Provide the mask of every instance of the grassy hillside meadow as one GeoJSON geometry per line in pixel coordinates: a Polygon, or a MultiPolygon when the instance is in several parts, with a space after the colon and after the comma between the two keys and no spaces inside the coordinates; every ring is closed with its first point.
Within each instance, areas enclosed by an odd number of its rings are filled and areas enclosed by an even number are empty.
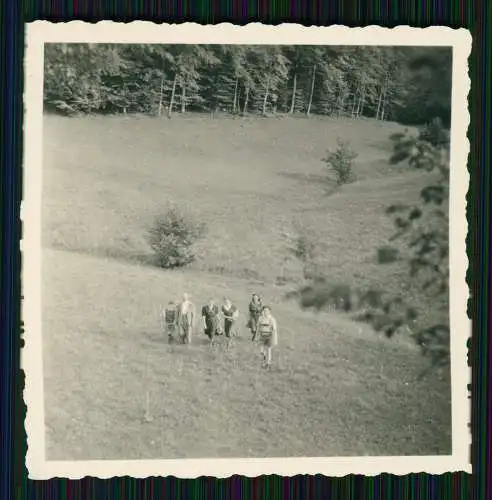
{"type": "Polygon", "coordinates": [[[428,364],[408,338],[383,339],[368,327],[338,313],[304,311],[282,297],[300,282],[301,265],[288,257],[286,236],[298,225],[315,233],[319,248],[319,262],[333,281],[355,285],[380,284],[394,289],[403,285],[401,269],[376,265],[373,252],[393,230],[383,208],[396,201],[414,201],[426,180],[423,175],[388,165],[389,135],[401,127],[389,123],[312,118],[242,119],[190,116],[171,119],[107,117],[64,118],[46,115],[44,123],[43,194],[43,332],[48,459],[143,459],[160,458],[448,454],[451,446],[450,382],[447,374],[418,378],[428,364]],[[256,290],[271,304],[280,326],[280,339],[271,373],[262,370],[257,349],[252,345],[245,327],[230,350],[221,345],[212,350],[198,331],[191,346],[169,346],[160,330],[157,314],[158,305],[179,297],[186,290],[200,306],[210,295],[220,300],[226,293],[245,312],[250,294],[256,290]],[[197,246],[198,260],[185,270],[165,271],[149,265],[152,257],[143,235],[169,202],[188,205],[209,228],[204,239],[197,246]],[[359,155],[356,166],[357,182],[335,192],[321,159],[339,136],[349,140],[359,155]],[[142,420],[147,405],[153,421],[142,420]]]}

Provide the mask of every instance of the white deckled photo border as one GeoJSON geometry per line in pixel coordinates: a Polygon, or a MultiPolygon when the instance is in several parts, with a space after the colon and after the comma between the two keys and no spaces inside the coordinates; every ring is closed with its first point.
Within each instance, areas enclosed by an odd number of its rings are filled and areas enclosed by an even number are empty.
{"type": "Polygon", "coordinates": [[[87,476],[106,478],[125,475],[140,478],[152,476],[172,476],[186,478],[205,476],[226,477],[236,474],[250,477],[273,474],[288,476],[300,474],[322,474],[333,477],[350,474],[377,475],[384,473],[402,475],[421,472],[436,474],[458,471],[471,472],[470,457],[471,432],[469,428],[470,410],[467,387],[471,380],[470,369],[467,365],[467,340],[471,334],[471,324],[466,311],[469,292],[465,279],[468,265],[465,240],[467,234],[466,199],[469,182],[467,163],[470,146],[467,137],[469,123],[468,96],[470,85],[468,62],[472,44],[471,34],[466,30],[443,27],[415,28],[402,26],[391,29],[375,26],[352,28],[342,26],[324,27],[305,27],[294,24],[271,26],[254,23],[241,27],[230,24],[204,25],[189,23],[171,25],[136,21],[128,24],[105,21],[93,24],[76,21],[57,24],[43,21],[27,24],[25,53],[24,184],[21,217],[23,221],[22,254],[23,317],[25,346],[21,353],[21,364],[27,378],[23,397],[28,409],[25,424],[28,446],[26,463],[30,479],[47,479],[55,477],[77,479],[87,476]],[[216,44],[264,44],[453,46],[450,207],[450,314],[451,336],[452,424],[452,454],[448,456],[339,457],[237,459],[220,459],[85,461],[47,461],[45,457],[45,436],[43,386],[41,282],[41,218],[43,115],[43,46],[49,42],[216,44]]]}

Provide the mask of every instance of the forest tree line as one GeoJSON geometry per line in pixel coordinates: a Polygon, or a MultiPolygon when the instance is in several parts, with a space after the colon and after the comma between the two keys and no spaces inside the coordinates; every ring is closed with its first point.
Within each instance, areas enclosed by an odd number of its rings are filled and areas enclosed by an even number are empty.
{"type": "Polygon", "coordinates": [[[270,115],[289,114],[365,117],[411,124],[423,124],[438,116],[446,126],[450,126],[452,53],[450,48],[381,46],[324,46],[210,45],[113,44],[49,44],[45,45],[44,101],[46,110],[67,114],[88,113],[116,114],[121,113],[141,113],[170,117],[175,113],[197,112],[270,115]]]}

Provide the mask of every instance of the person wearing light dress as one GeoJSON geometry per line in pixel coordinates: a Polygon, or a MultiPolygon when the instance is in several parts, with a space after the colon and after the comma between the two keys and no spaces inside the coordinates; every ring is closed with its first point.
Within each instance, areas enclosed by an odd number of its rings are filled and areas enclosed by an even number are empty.
{"type": "Polygon", "coordinates": [[[271,313],[271,310],[269,306],[263,306],[261,314],[258,320],[258,333],[261,349],[261,353],[264,365],[267,369],[271,369],[272,357],[272,349],[278,345],[278,332],[277,321],[271,313]]]}

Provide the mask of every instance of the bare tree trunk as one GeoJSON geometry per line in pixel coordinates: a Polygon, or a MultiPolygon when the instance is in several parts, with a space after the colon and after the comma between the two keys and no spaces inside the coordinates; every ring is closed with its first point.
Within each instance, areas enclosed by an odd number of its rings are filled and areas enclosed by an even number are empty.
{"type": "Polygon", "coordinates": [[[172,114],[173,110],[175,95],[176,86],[177,82],[177,74],[176,72],[173,82],[171,96],[168,112],[168,117],[170,118],[172,114]]]}
{"type": "Polygon", "coordinates": [[[381,86],[378,101],[378,103],[376,115],[376,119],[377,121],[380,117],[380,113],[382,100],[382,98],[384,90],[384,86],[381,86]]]}
{"type": "Polygon", "coordinates": [[[360,115],[361,110],[361,106],[363,98],[364,90],[363,91],[363,86],[361,86],[357,104],[356,113],[355,117],[358,119],[360,115]]]}
{"type": "Polygon", "coordinates": [[[240,85],[238,88],[238,92],[236,104],[236,109],[238,113],[240,110],[240,105],[242,94],[242,89],[240,85]]]}
{"type": "Polygon", "coordinates": [[[384,120],[384,119],[386,112],[386,106],[388,102],[388,91],[390,80],[390,78],[388,74],[387,76],[384,85],[382,95],[382,99],[381,116],[380,120],[384,120]]]}
{"type": "Polygon", "coordinates": [[[344,108],[344,103],[346,95],[343,93],[341,93],[341,96],[339,102],[338,110],[338,114],[339,116],[343,114],[344,108]]]}
{"type": "Polygon", "coordinates": [[[186,111],[186,87],[185,78],[183,78],[181,84],[181,113],[183,113],[183,115],[186,111]]]}
{"type": "Polygon", "coordinates": [[[266,112],[266,109],[267,101],[269,93],[269,80],[267,80],[266,84],[265,93],[264,95],[262,112],[265,116],[266,112]]]}
{"type": "Polygon", "coordinates": [[[310,115],[313,97],[315,85],[316,69],[316,64],[314,64],[313,67],[312,73],[312,77],[310,93],[306,115],[308,116],[310,115]]]}
{"type": "Polygon", "coordinates": [[[362,77],[361,77],[359,89],[358,88],[359,93],[356,110],[355,117],[359,118],[361,111],[361,107],[363,103],[364,96],[365,90],[365,74],[362,74],[362,77]]]}
{"type": "Polygon", "coordinates": [[[162,116],[163,101],[163,97],[164,79],[164,74],[161,75],[160,95],[159,100],[158,115],[159,117],[162,116]]]}
{"type": "Polygon", "coordinates": [[[387,90],[385,87],[384,91],[382,103],[381,114],[381,120],[384,121],[385,116],[385,112],[387,100],[387,90]]]}
{"type": "Polygon", "coordinates": [[[293,114],[295,110],[295,103],[297,88],[297,73],[294,74],[293,85],[292,94],[291,105],[290,109],[289,114],[293,114]]]}
{"type": "MultiPolygon", "coordinates": [[[[125,115],[127,114],[128,98],[127,93],[127,89],[124,81],[123,81],[121,94],[122,96],[122,104],[123,114],[125,115]]],[[[90,105],[89,108],[90,110],[90,105]]]]}
{"type": "Polygon", "coordinates": [[[248,109],[249,91],[249,87],[246,87],[246,91],[245,100],[243,108],[243,114],[245,114],[246,113],[248,109]]]}
{"type": "Polygon", "coordinates": [[[235,88],[234,92],[233,105],[233,114],[237,113],[236,112],[238,96],[238,88],[239,80],[236,76],[235,88]]]}
{"type": "Polygon", "coordinates": [[[214,90],[210,105],[210,114],[213,119],[219,110],[219,100],[217,94],[218,84],[219,80],[219,76],[216,72],[213,83],[213,88],[214,90]]]}
{"type": "Polygon", "coordinates": [[[365,104],[366,89],[366,85],[364,84],[362,91],[362,93],[360,103],[360,107],[358,113],[358,118],[360,118],[360,116],[363,116],[363,111],[365,104]]]}
{"type": "Polygon", "coordinates": [[[356,109],[356,104],[357,96],[359,89],[357,88],[353,95],[352,106],[351,117],[354,118],[356,109]]]}

